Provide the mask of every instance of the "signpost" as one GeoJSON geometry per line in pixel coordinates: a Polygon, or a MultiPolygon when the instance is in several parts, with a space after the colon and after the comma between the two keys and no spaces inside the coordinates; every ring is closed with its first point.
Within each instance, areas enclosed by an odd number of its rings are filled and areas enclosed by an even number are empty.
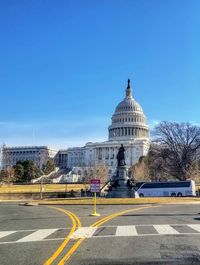
{"type": "Polygon", "coordinates": [[[99,192],[100,192],[100,179],[91,179],[90,184],[90,191],[94,193],[94,212],[90,215],[95,216],[99,216],[101,215],[97,213],[96,210],[96,193],[99,192]]]}

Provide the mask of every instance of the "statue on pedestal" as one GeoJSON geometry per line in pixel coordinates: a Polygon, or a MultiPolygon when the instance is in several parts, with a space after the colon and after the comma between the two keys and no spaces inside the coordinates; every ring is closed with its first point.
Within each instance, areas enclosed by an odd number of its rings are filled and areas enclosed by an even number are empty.
{"type": "Polygon", "coordinates": [[[132,183],[130,177],[129,179],[128,171],[128,167],[125,162],[125,149],[122,143],[121,146],[119,149],[116,157],[117,161],[117,165],[115,177],[114,175],[112,179],[111,179],[107,197],[116,198],[125,198],[134,197],[135,195],[134,191],[132,189],[132,183]]]}
{"type": "Polygon", "coordinates": [[[125,160],[125,150],[123,144],[121,144],[121,147],[120,147],[117,155],[118,167],[123,166],[125,166],[126,165],[125,160]]]}

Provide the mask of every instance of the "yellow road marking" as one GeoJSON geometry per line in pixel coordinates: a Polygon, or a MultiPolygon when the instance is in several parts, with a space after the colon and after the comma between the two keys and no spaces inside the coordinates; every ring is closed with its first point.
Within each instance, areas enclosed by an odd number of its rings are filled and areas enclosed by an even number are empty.
{"type": "Polygon", "coordinates": [[[98,227],[104,223],[116,217],[124,214],[130,212],[139,210],[147,208],[160,207],[158,206],[142,206],[144,207],[140,207],[135,209],[131,209],[120,212],[115,213],[105,217],[99,220],[90,226],[94,227],[98,227]]]}
{"type": "MultiPolygon", "coordinates": [[[[98,227],[102,225],[104,223],[116,217],[126,213],[140,210],[150,208],[159,207],[161,206],[146,206],[144,207],[140,207],[135,209],[131,209],[120,212],[115,213],[103,218],[91,225],[91,227],[98,227]]],[[[79,246],[85,239],[86,238],[82,238],[78,240],[65,255],[58,264],[58,265],[62,265],[65,264],[66,261],[69,260],[69,259],[79,246]]]]}
{"type": "Polygon", "coordinates": [[[67,253],[61,260],[58,264],[59,265],[64,265],[65,263],[71,256],[76,250],[82,242],[83,240],[84,242],[85,238],[82,238],[78,240],[67,253]]]}
{"type": "Polygon", "coordinates": [[[71,213],[76,220],[79,228],[80,227],[82,226],[80,219],[75,215],[75,214],[71,212],[71,213]]]}
{"type": "Polygon", "coordinates": [[[81,223],[79,219],[76,215],[71,212],[64,209],[51,206],[49,206],[49,207],[57,210],[62,212],[66,214],[70,217],[71,220],[73,225],[69,233],[65,239],[62,243],[54,253],[44,264],[44,265],[48,265],[52,264],[52,263],[61,253],[64,249],[68,243],[70,239],[70,236],[75,232],[77,224],[79,225],[77,226],[80,227],[81,225],[81,223]],[[77,223],[76,225],[76,221],[77,223]]]}

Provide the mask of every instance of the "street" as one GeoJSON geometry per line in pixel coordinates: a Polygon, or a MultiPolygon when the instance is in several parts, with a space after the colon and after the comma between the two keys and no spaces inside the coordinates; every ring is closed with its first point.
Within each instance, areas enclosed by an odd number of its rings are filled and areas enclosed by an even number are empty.
{"type": "Polygon", "coordinates": [[[142,205],[101,205],[97,207],[97,211],[102,215],[99,217],[94,217],[90,216],[93,210],[92,206],[64,206],[58,205],[53,207],[43,206],[23,206],[9,203],[0,205],[0,264],[5,265],[20,264],[18,265],[63,264],[68,264],[72,265],[81,264],[170,264],[200,264],[200,214],[199,204],[142,205]]]}

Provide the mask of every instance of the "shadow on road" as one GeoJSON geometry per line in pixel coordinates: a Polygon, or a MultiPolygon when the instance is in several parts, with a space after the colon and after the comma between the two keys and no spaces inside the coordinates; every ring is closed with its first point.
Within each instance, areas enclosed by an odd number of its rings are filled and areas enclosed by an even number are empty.
{"type": "Polygon", "coordinates": [[[183,259],[168,260],[150,261],[138,261],[123,259],[122,261],[116,260],[108,260],[104,259],[96,260],[98,259],[92,260],[85,260],[80,262],[79,264],[82,265],[199,265],[200,263],[200,261],[192,258],[189,258],[185,260],[183,259]]]}
{"type": "MultiPolygon", "coordinates": [[[[123,217],[136,216],[141,217],[145,216],[149,216],[149,217],[151,216],[153,217],[158,216],[162,216],[160,217],[165,216],[194,216],[199,214],[189,214],[185,213],[183,214],[128,214],[122,215],[123,217]]],[[[119,215],[118,217],[120,217],[119,215]]]]}

